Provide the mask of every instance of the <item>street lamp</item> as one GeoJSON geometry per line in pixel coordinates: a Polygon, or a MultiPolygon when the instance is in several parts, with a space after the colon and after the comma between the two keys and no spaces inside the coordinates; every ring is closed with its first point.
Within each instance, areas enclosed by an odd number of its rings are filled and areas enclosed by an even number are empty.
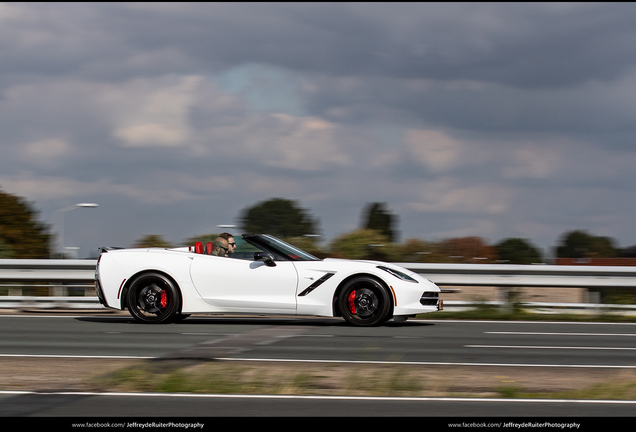
{"type": "MultiPolygon", "coordinates": [[[[53,214],[58,213],[62,214],[61,215],[60,241],[62,252],[62,258],[64,258],[64,214],[69,211],[73,210],[77,208],[95,208],[99,206],[98,204],[94,203],[79,203],[54,211],[53,214]]],[[[51,255],[53,252],[53,248],[51,248],[51,255]]]]}

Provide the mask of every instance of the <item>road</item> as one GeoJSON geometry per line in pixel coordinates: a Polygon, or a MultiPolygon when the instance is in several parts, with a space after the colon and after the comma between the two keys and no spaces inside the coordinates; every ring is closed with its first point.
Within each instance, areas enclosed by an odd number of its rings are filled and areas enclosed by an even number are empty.
{"type": "MultiPolygon", "coordinates": [[[[38,315],[0,315],[0,360],[42,358],[59,359],[172,358],[274,361],[289,364],[304,362],[406,364],[424,367],[454,366],[471,367],[478,371],[487,368],[520,368],[538,376],[546,370],[575,370],[595,375],[614,370],[629,371],[636,370],[636,324],[433,321],[412,321],[375,328],[353,328],[339,320],[315,318],[244,318],[192,317],[178,324],[162,325],[139,325],[127,316],[60,316],[42,314],[38,315]]],[[[465,416],[635,416],[636,403],[563,401],[477,400],[434,398],[387,398],[253,397],[212,395],[192,397],[164,395],[111,395],[74,392],[46,393],[29,388],[23,393],[12,391],[0,394],[0,416],[45,416],[106,415],[139,416],[147,405],[163,415],[200,416],[230,415],[312,416],[321,415],[396,415],[451,416],[460,413],[465,416]]]]}

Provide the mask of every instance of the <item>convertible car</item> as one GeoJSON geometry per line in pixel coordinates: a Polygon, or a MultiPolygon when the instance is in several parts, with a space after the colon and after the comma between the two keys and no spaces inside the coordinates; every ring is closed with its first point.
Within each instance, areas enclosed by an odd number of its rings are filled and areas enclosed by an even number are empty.
{"type": "Polygon", "coordinates": [[[168,249],[154,248],[137,249],[101,248],[95,275],[97,295],[104,306],[122,310],[127,309],[136,320],[143,323],[163,323],[182,319],[192,314],[275,314],[341,317],[352,325],[361,326],[379,325],[391,319],[402,322],[413,315],[441,310],[440,290],[434,283],[408,270],[389,263],[328,258],[322,260],[271,235],[244,235],[232,257],[220,257],[209,254],[211,243],[205,249],[200,241],[193,246],[168,249]]]}

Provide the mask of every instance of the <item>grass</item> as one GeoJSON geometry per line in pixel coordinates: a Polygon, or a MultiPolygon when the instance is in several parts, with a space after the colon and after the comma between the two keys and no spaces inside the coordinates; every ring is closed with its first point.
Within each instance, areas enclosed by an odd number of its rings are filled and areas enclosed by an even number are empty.
{"type": "Polygon", "coordinates": [[[542,381],[543,391],[539,392],[524,388],[522,382],[531,383],[535,381],[532,377],[514,377],[517,381],[510,385],[502,385],[501,377],[485,374],[477,379],[474,371],[457,367],[432,368],[406,365],[402,366],[380,365],[301,364],[294,367],[259,363],[241,363],[214,361],[173,368],[161,363],[141,362],[105,375],[91,378],[89,385],[93,390],[104,391],[231,394],[311,395],[342,396],[436,397],[479,397],[636,400],[636,375],[630,372],[610,377],[604,382],[590,384],[573,382],[568,385],[569,390],[563,390],[563,384],[558,381],[564,371],[554,371],[553,382],[554,391],[544,390],[552,385],[550,379],[542,381]]]}
{"type": "Polygon", "coordinates": [[[484,304],[478,304],[474,309],[461,311],[451,311],[445,310],[432,313],[419,315],[418,318],[427,319],[455,319],[478,320],[495,320],[504,321],[508,320],[527,321],[563,321],[586,322],[607,322],[630,323],[636,323],[636,316],[632,315],[624,315],[602,312],[597,314],[589,313],[542,313],[534,312],[529,309],[524,309],[519,305],[514,305],[508,310],[503,309],[496,306],[484,304]]]}
{"type": "Polygon", "coordinates": [[[497,389],[500,397],[511,398],[527,398],[585,400],[636,400],[636,381],[620,382],[610,382],[597,384],[578,390],[544,393],[524,392],[523,388],[514,386],[508,387],[501,387],[497,389]]]}
{"type": "MultiPolygon", "coordinates": [[[[501,386],[501,381],[495,379],[477,384],[470,382],[475,373],[458,368],[435,369],[403,365],[379,365],[301,364],[294,366],[269,365],[265,363],[240,363],[214,361],[190,365],[184,365],[155,362],[143,362],[91,379],[89,385],[96,390],[111,391],[234,394],[269,394],[430,397],[478,397],[585,399],[611,399],[636,400],[636,375],[632,374],[621,378],[610,377],[603,383],[579,377],[580,383],[565,391],[558,385],[554,385],[555,390],[537,392],[518,384],[501,386]]],[[[488,305],[479,305],[476,309],[456,312],[444,311],[418,316],[424,319],[526,320],[539,321],[636,322],[636,317],[604,313],[596,315],[588,314],[544,314],[525,310],[516,305],[507,311],[488,305]]],[[[555,371],[553,376],[543,381],[549,388],[551,378],[556,384],[562,372],[555,371]]]]}
{"type": "Polygon", "coordinates": [[[241,394],[275,394],[330,395],[409,396],[419,394],[427,388],[417,376],[419,372],[415,368],[364,366],[342,366],[338,365],[300,366],[294,371],[288,366],[271,366],[260,364],[245,365],[228,362],[207,362],[191,366],[176,368],[170,368],[162,372],[154,364],[142,363],[91,379],[90,386],[97,390],[146,392],[241,394]]]}

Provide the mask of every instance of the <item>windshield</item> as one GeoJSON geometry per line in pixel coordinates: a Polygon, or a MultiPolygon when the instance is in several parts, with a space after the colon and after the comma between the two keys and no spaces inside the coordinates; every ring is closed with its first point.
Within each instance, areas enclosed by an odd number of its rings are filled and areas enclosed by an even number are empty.
{"type": "Polygon", "coordinates": [[[276,259],[296,261],[320,261],[320,259],[298,248],[275,237],[267,234],[260,235],[244,235],[243,238],[249,243],[255,246],[261,246],[275,254],[276,259]]]}

